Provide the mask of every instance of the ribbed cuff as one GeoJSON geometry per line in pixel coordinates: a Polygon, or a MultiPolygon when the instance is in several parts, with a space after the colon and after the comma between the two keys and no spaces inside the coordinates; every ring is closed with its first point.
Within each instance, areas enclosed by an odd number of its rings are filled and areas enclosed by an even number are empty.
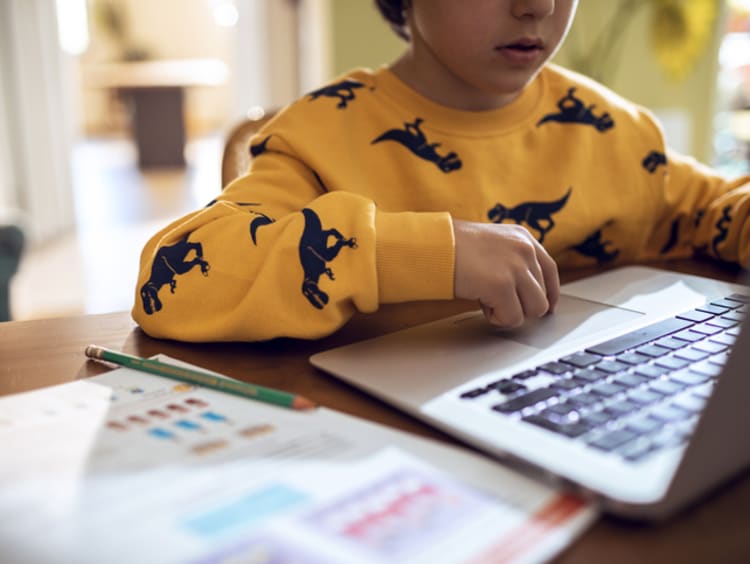
{"type": "Polygon", "coordinates": [[[390,303],[423,300],[450,299],[454,298],[454,263],[455,247],[452,223],[449,213],[415,212],[401,212],[393,213],[377,211],[375,220],[376,234],[376,259],[379,303],[390,303]]]}

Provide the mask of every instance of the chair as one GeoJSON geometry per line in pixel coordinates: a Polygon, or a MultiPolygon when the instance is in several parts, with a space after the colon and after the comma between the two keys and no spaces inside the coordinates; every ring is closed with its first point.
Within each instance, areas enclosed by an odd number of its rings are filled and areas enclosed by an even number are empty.
{"type": "Polygon", "coordinates": [[[0,322],[11,320],[10,313],[10,286],[12,278],[17,270],[21,257],[25,240],[25,236],[20,221],[8,220],[0,218],[0,322]]]}
{"type": "Polygon", "coordinates": [[[260,117],[246,118],[230,129],[225,141],[222,155],[221,176],[222,188],[227,186],[233,180],[247,172],[250,160],[249,145],[249,139],[266,123],[275,115],[275,111],[265,111],[260,117]]]}

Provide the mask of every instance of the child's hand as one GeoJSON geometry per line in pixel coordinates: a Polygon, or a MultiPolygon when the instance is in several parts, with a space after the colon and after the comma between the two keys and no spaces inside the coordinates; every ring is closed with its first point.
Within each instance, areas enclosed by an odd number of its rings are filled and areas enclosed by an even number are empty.
{"type": "Polygon", "coordinates": [[[559,277],[556,263],[526,229],[518,225],[507,224],[491,224],[453,220],[455,239],[455,297],[465,299],[478,300],[487,319],[492,324],[505,327],[518,327],[529,317],[539,317],[553,311],[559,297],[559,277]]]}

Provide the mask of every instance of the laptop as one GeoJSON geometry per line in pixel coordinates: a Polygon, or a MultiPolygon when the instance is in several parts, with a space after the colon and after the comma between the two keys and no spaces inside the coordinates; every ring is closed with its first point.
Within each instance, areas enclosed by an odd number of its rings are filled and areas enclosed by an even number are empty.
{"type": "Polygon", "coordinates": [[[744,320],[750,298],[749,287],[642,266],[626,266],[564,285],[556,312],[513,331],[490,326],[477,310],[312,355],[310,361],[316,367],[513,466],[599,502],[605,511],[628,518],[651,521],[666,519],[696,501],[750,465],[750,333],[744,320]]]}

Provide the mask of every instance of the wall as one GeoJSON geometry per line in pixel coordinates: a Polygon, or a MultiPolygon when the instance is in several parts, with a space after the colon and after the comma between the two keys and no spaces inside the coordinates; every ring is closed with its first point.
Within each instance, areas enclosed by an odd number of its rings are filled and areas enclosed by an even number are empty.
{"type": "Polygon", "coordinates": [[[373,0],[330,0],[332,49],[332,70],[335,77],[355,67],[376,68],[393,60],[403,51],[405,43],[396,36],[384,21],[375,7],[373,0]]]}
{"type": "MultiPolygon", "coordinates": [[[[623,30],[621,57],[613,57],[611,66],[605,70],[605,83],[620,94],[655,111],[662,118],[667,129],[668,140],[671,145],[705,162],[712,162],[712,149],[714,104],[718,67],[718,48],[721,38],[719,30],[723,28],[723,9],[714,22],[710,41],[696,61],[694,68],[684,80],[678,81],[669,78],[657,64],[650,46],[649,33],[651,11],[642,9],[637,11],[630,22],[622,22],[620,26],[623,30]]],[[[572,66],[571,61],[575,53],[586,53],[619,6],[626,0],[581,0],[577,16],[567,40],[555,60],[561,64],[572,66]]]]}

